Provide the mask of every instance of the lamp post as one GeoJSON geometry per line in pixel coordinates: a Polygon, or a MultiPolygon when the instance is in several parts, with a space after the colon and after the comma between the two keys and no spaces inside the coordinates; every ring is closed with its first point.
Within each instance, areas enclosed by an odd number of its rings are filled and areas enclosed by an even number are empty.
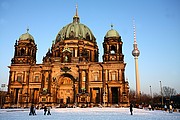
{"type": "Polygon", "coordinates": [[[152,105],[153,103],[153,99],[151,85],[150,88],[150,95],[151,99],[150,100],[152,105]]]}
{"type": "Polygon", "coordinates": [[[152,100],[152,94],[151,85],[150,87],[150,94],[152,100]]]}
{"type": "Polygon", "coordinates": [[[163,95],[162,88],[162,84],[160,80],[160,84],[161,94],[162,99],[161,97],[162,100],[161,103],[163,107],[163,95]]]}

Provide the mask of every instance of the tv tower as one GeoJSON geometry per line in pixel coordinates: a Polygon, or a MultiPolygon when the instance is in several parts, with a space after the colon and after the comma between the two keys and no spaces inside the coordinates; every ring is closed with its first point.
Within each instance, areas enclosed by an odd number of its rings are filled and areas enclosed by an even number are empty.
{"type": "Polygon", "coordinates": [[[139,77],[138,62],[138,56],[140,55],[140,51],[138,49],[136,39],[136,32],[134,19],[133,18],[133,23],[134,37],[134,41],[133,48],[134,48],[132,52],[133,57],[134,55],[135,63],[135,69],[136,83],[136,98],[138,98],[139,100],[140,96],[140,82],[139,77]]]}

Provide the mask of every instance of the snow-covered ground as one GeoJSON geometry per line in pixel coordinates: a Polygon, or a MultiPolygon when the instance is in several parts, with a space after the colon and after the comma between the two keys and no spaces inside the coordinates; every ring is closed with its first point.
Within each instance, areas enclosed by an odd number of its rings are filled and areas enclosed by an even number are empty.
{"type": "Polygon", "coordinates": [[[180,113],[175,112],[171,113],[163,111],[158,110],[152,111],[140,109],[133,109],[133,115],[130,115],[129,108],[59,108],[55,109],[51,109],[51,115],[43,115],[44,110],[36,110],[37,115],[33,116],[29,116],[29,109],[0,109],[0,120],[180,120],[180,113]]]}

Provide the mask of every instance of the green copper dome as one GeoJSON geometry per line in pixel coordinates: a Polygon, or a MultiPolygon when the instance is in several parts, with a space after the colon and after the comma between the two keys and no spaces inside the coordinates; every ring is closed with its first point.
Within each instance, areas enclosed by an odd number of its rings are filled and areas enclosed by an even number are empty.
{"type": "Polygon", "coordinates": [[[19,38],[19,40],[33,40],[34,42],[34,39],[32,35],[28,33],[29,30],[27,28],[27,33],[22,34],[19,38]]]}
{"type": "Polygon", "coordinates": [[[112,29],[108,31],[105,36],[106,38],[111,37],[120,37],[119,33],[117,31],[113,29],[112,29]]]}
{"type": "Polygon", "coordinates": [[[86,40],[93,42],[96,42],[96,39],[90,29],[85,25],[80,23],[80,20],[78,15],[77,14],[77,10],[76,13],[74,17],[73,18],[73,22],[67,25],[61,29],[58,33],[56,37],[56,42],[62,41],[65,40],[74,40],[78,39],[79,41],[79,39],[86,40]]]}

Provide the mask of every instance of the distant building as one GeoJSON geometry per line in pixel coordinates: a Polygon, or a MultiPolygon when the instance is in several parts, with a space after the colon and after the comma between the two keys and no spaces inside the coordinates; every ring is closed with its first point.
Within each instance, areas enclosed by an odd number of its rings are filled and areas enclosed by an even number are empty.
{"type": "Polygon", "coordinates": [[[10,107],[14,106],[21,107],[28,107],[32,104],[41,105],[47,104],[49,105],[56,106],[62,103],[65,104],[72,104],[77,103],[78,105],[87,104],[85,105],[96,104],[104,104],[109,106],[113,104],[119,104],[119,106],[127,106],[129,103],[129,88],[128,83],[125,79],[125,69],[126,63],[124,63],[124,56],[122,52],[122,47],[123,43],[121,37],[117,31],[112,28],[106,34],[104,38],[103,46],[104,50],[103,58],[103,62],[98,62],[99,56],[99,51],[96,40],[91,30],[85,25],[80,23],[80,19],[76,7],[76,13],[73,18],[73,22],[63,27],[58,33],[55,40],[53,42],[51,47],[43,58],[42,64],[36,64],[36,58],[37,46],[33,37],[27,29],[27,33],[21,35],[14,45],[15,49],[14,56],[11,61],[11,65],[9,67],[9,76],[8,93],[6,97],[6,103],[4,107],[10,107]]]}
{"type": "Polygon", "coordinates": [[[0,90],[0,108],[3,108],[5,102],[5,98],[7,93],[6,91],[0,90]]]}

